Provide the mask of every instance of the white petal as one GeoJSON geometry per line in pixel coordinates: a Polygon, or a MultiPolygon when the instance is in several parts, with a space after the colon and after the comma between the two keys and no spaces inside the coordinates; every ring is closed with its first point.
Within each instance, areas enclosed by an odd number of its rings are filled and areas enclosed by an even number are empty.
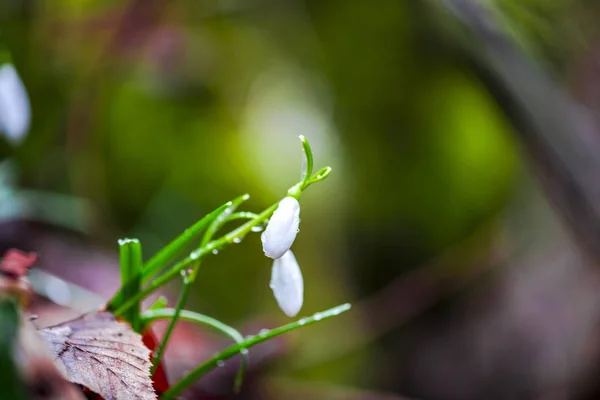
{"type": "Polygon", "coordinates": [[[261,237],[263,246],[263,250],[266,256],[275,259],[282,257],[291,247],[297,235],[300,220],[299,216],[300,212],[300,205],[297,199],[289,196],[282,199],[272,216],[266,228],[261,237]]]}
{"type": "Polygon", "coordinates": [[[0,69],[0,129],[6,136],[8,140],[15,144],[20,143],[24,137],[29,127],[30,119],[30,107],[28,97],[25,89],[14,67],[10,64],[5,64],[0,69]]]}
{"type": "Polygon", "coordinates": [[[278,304],[280,308],[287,316],[292,317],[296,316],[302,307],[303,299],[303,278],[298,264],[291,250],[287,252],[281,258],[274,260],[270,285],[278,304]]]}

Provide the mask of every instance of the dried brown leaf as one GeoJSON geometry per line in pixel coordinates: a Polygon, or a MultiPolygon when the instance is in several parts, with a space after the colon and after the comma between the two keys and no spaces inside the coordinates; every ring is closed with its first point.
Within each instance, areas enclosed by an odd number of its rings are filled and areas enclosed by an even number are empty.
{"type": "Polygon", "coordinates": [[[71,382],[80,384],[99,394],[106,400],[117,400],[140,399],[145,400],[156,399],[150,376],[150,350],[143,345],[141,336],[133,331],[128,324],[116,321],[111,313],[92,313],[74,320],[40,330],[41,334],[50,346],[55,358],[55,362],[59,368],[71,382]]]}

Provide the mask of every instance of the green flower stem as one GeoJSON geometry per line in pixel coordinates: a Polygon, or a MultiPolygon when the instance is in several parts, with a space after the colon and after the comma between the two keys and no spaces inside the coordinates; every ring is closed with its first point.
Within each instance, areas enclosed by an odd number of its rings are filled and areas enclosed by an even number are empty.
{"type": "Polygon", "coordinates": [[[153,358],[152,359],[152,364],[150,372],[150,376],[154,376],[153,375],[156,369],[160,363],[166,349],[169,340],[172,334],[177,321],[181,315],[181,312],[187,300],[187,296],[189,291],[190,284],[185,284],[176,304],[172,318],[171,318],[159,345],[156,350],[153,358]]]}
{"type": "MultiPolygon", "coordinates": [[[[243,239],[247,234],[251,232],[253,228],[266,222],[277,208],[280,202],[276,202],[278,203],[273,204],[259,214],[256,218],[249,221],[225,235],[217,241],[222,241],[221,247],[222,245],[234,243],[238,239],[243,239]]],[[[219,246],[215,246],[218,248],[219,246]]]]}
{"type": "Polygon", "coordinates": [[[350,304],[344,304],[316,314],[310,317],[301,319],[297,321],[254,336],[248,337],[240,343],[238,343],[223,350],[204,363],[197,367],[179,381],[173,385],[161,396],[161,400],[173,399],[197,380],[211,370],[215,368],[222,362],[234,356],[239,353],[247,353],[247,349],[260,343],[303,326],[307,326],[317,322],[323,320],[336,316],[350,309],[350,304]]]}
{"type": "MultiPolygon", "coordinates": [[[[122,285],[125,289],[124,296],[128,297],[133,295],[140,290],[140,274],[142,267],[142,252],[140,242],[136,239],[123,239],[118,241],[120,250],[120,263],[121,281],[122,285]]],[[[137,332],[141,329],[140,318],[140,303],[136,301],[123,315],[124,319],[130,323],[132,328],[137,332]]]]}
{"type": "MultiPolygon", "coordinates": [[[[230,206],[225,209],[221,214],[217,216],[209,226],[203,237],[199,247],[201,248],[207,245],[220,228],[227,222],[229,218],[241,204],[251,197],[247,194],[239,197],[230,202],[230,206]]],[[[191,268],[191,272],[188,277],[187,284],[191,284],[195,280],[201,261],[199,258],[191,268]]]]}
{"type": "Polygon", "coordinates": [[[293,186],[288,190],[287,195],[296,198],[298,201],[302,192],[307,188],[314,183],[321,181],[328,177],[331,172],[332,168],[328,166],[323,168],[316,173],[305,180],[293,186]]]}
{"type": "MultiPolygon", "coordinates": [[[[142,320],[146,323],[150,323],[156,320],[163,319],[171,319],[178,314],[181,319],[209,326],[229,336],[237,343],[243,343],[244,339],[243,335],[235,329],[217,320],[202,314],[197,313],[185,310],[177,311],[176,309],[166,308],[165,309],[149,310],[142,314],[142,320]]],[[[240,362],[240,367],[236,376],[235,385],[236,392],[240,390],[247,366],[247,355],[242,355],[240,362]]]]}

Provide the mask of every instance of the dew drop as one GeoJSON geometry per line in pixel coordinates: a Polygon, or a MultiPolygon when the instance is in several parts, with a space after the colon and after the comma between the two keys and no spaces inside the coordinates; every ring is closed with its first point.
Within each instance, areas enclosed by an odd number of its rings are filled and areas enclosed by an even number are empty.
{"type": "Polygon", "coordinates": [[[242,239],[243,238],[236,237],[233,239],[233,243],[237,244],[241,243],[242,239]]]}
{"type": "Polygon", "coordinates": [[[218,360],[217,362],[217,366],[219,367],[223,367],[225,364],[223,360],[218,360]]]}
{"type": "Polygon", "coordinates": [[[320,313],[316,313],[315,315],[314,313],[313,319],[316,321],[318,321],[322,319],[323,317],[324,316],[320,313]]]}
{"type": "Polygon", "coordinates": [[[251,229],[252,232],[262,232],[264,228],[262,227],[264,226],[253,226],[251,229]]]}
{"type": "Polygon", "coordinates": [[[306,324],[307,320],[303,318],[304,319],[300,319],[298,322],[299,325],[303,325],[306,324]]]}
{"type": "Polygon", "coordinates": [[[247,355],[249,351],[247,350],[249,349],[244,348],[242,349],[240,349],[240,354],[245,355],[247,355]]]}
{"type": "Polygon", "coordinates": [[[219,251],[218,249],[214,249],[213,251],[212,249],[212,254],[216,255],[220,252],[219,251]]]}
{"type": "Polygon", "coordinates": [[[268,334],[271,331],[268,329],[264,329],[260,330],[259,334],[260,336],[264,336],[268,334]]]}

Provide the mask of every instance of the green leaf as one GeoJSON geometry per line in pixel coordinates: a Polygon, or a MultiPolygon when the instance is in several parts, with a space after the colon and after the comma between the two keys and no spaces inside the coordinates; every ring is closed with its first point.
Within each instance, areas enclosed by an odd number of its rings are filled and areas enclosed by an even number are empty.
{"type": "Polygon", "coordinates": [[[301,319],[295,322],[267,331],[262,331],[258,335],[248,337],[242,342],[227,348],[218,353],[204,363],[192,370],[191,372],[169,388],[161,397],[162,400],[172,399],[178,396],[184,390],[194,383],[198,379],[215,368],[222,362],[234,356],[239,353],[245,354],[249,348],[270,339],[291,331],[338,315],[350,309],[351,305],[347,303],[328,310],[317,313],[310,317],[301,319]]]}
{"type": "Polygon", "coordinates": [[[17,340],[19,325],[19,313],[16,302],[5,297],[0,300],[0,371],[3,371],[0,375],[0,384],[2,387],[5,398],[16,399],[28,399],[23,380],[19,372],[19,368],[15,362],[14,352],[17,340]]]}
{"type": "Polygon", "coordinates": [[[198,235],[206,228],[227,209],[232,205],[231,201],[219,207],[196,223],[191,227],[187,229],[179,236],[166,246],[148,261],[144,266],[143,277],[145,281],[163,268],[187,247],[193,240],[197,239],[198,235]]]}
{"type": "MultiPolygon", "coordinates": [[[[124,296],[129,297],[140,291],[142,263],[142,251],[140,242],[136,239],[123,239],[118,241],[120,249],[120,261],[121,283],[124,290],[124,296]]],[[[123,314],[123,318],[130,323],[133,330],[138,332],[141,328],[140,321],[140,303],[139,301],[134,304],[123,314]]]]}
{"type": "MultiPolygon", "coordinates": [[[[217,217],[232,204],[228,202],[204,217],[189,228],[166,246],[148,261],[143,267],[142,276],[142,281],[145,281],[154,275],[166,266],[174,258],[182,251],[217,217]]],[[[124,292],[129,290],[125,287],[121,287],[108,303],[106,309],[110,312],[122,307],[123,303],[131,298],[124,296],[124,292]]],[[[138,298],[137,302],[145,297],[145,295],[138,298]]],[[[135,305],[134,301],[130,306],[135,305]]]]}
{"type": "Polygon", "coordinates": [[[302,135],[300,135],[299,138],[301,142],[303,150],[303,163],[301,179],[301,188],[303,189],[307,186],[310,176],[311,178],[313,167],[313,155],[311,147],[307,139],[302,135]]]}
{"type": "MultiPolygon", "coordinates": [[[[184,310],[180,310],[179,313],[179,318],[192,322],[212,327],[217,330],[232,338],[235,342],[239,344],[244,342],[244,337],[239,331],[211,317],[195,312],[184,310]]],[[[163,308],[165,309],[149,310],[145,312],[142,317],[145,323],[149,323],[156,320],[173,318],[177,314],[178,310],[171,308],[163,308]]],[[[243,354],[240,363],[240,367],[236,376],[235,385],[236,392],[240,390],[247,366],[247,354],[243,354]]]]}

